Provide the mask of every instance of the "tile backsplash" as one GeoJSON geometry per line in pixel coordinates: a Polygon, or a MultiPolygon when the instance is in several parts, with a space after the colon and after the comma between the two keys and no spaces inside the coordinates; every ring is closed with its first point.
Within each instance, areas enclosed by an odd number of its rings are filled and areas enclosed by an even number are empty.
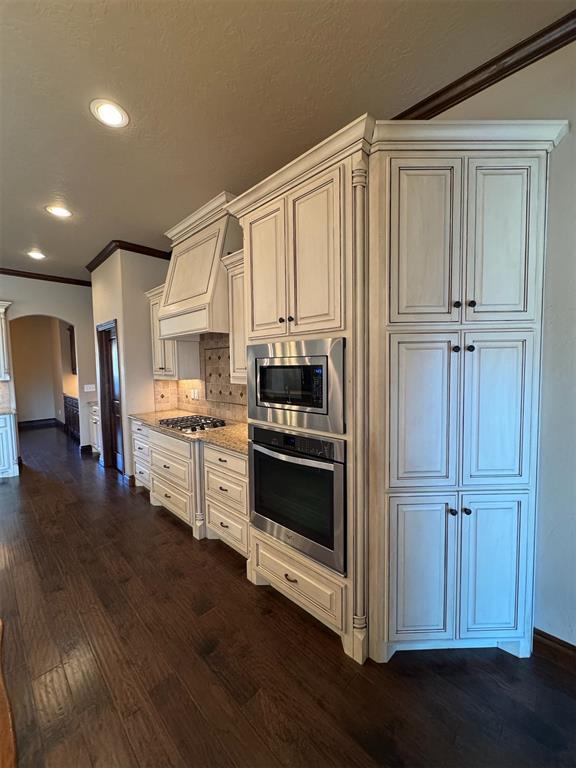
{"type": "Polygon", "coordinates": [[[155,407],[156,411],[179,409],[201,414],[217,416],[236,421],[247,421],[246,385],[230,384],[230,359],[229,338],[228,334],[217,334],[211,333],[200,336],[200,379],[173,381],[155,380],[155,407]],[[198,390],[199,399],[193,399],[192,390],[198,390]]]}

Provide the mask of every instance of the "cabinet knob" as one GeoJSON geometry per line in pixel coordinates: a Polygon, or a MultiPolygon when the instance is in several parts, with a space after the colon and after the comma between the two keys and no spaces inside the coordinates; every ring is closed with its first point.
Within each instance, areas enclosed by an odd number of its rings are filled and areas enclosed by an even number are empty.
{"type": "Polygon", "coordinates": [[[294,321],[294,317],[290,315],[289,315],[287,319],[288,319],[288,322],[292,322],[294,321]]]}
{"type": "Polygon", "coordinates": [[[285,322],[285,318],[281,317],[279,317],[278,320],[279,323],[283,323],[285,322]]]}
{"type": "Polygon", "coordinates": [[[472,510],[469,508],[464,507],[463,509],[462,507],[462,512],[468,516],[472,514],[472,510]]]}
{"type": "Polygon", "coordinates": [[[294,584],[298,583],[298,580],[294,578],[291,578],[287,572],[286,574],[285,572],[284,577],[289,583],[294,583],[294,584]]]}
{"type": "Polygon", "coordinates": [[[453,345],[451,349],[452,352],[458,353],[461,351],[461,347],[458,345],[453,345]]]}
{"type": "Polygon", "coordinates": [[[456,509],[452,508],[448,508],[448,513],[453,516],[457,516],[458,512],[456,509]]]}
{"type": "Polygon", "coordinates": [[[222,528],[226,528],[226,530],[230,526],[222,522],[219,523],[219,524],[222,528]]]}
{"type": "Polygon", "coordinates": [[[466,347],[467,351],[472,352],[474,352],[476,348],[475,347],[475,346],[471,344],[466,347]]]}
{"type": "Polygon", "coordinates": [[[462,306],[462,302],[459,300],[457,300],[453,302],[453,307],[456,308],[461,308],[462,306]]]}
{"type": "Polygon", "coordinates": [[[472,308],[477,306],[477,304],[476,300],[471,300],[468,302],[468,306],[472,308]]]}

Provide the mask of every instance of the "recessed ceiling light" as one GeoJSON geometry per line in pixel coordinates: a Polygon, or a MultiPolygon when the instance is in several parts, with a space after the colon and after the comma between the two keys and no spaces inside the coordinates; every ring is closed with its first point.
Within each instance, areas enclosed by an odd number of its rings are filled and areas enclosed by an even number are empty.
{"type": "Polygon", "coordinates": [[[33,249],[28,252],[28,256],[39,261],[47,257],[43,253],[37,249],[33,249]]]}
{"type": "Polygon", "coordinates": [[[127,113],[123,108],[111,101],[100,99],[94,99],[90,105],[90,110],[94,117],[104,124],[109,127],[117,128],[126,126],[129,121],[129,117],[127,113]]]}
{"type": "Polygon", "coordinates": [[[49,205],[51,206],[46,206],[45,210],[52,215],[59,218],[67,218],[72,215],[71,211],[66,208],[62,206],[56,205],[49,205]]]}

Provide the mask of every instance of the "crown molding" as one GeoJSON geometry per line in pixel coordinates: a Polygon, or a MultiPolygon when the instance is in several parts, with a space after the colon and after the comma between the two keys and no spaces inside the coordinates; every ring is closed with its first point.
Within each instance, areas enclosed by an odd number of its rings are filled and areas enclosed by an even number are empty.
{"type": "Polygon", "coordinates": [[[61,276],[11,269],[7,268],[0,268],[0,274],[8,276],[47,281],[85,287],[91,287],[91,282],[89,281],[61,276]]]}
{"type": "Polygon", "coordinates": [[[335,160],[338,156],[350,154],[357,149],[362,148],[368,150],[376,120],[368,114],[364,114],[279,170],[269,176],[239,196],[227,206],[229,212],[239,218],[267,198],[272,196],[286,186],[312,170],[317,170],[320,165],[330,160],[335,160]]]}
{"type": "Polygon", "coordinates": [[[399,120],[428,119],[432,118],[507,77],[572,42],[576,41],[576,9],[558,20],[447,85],[397,115],[394,119],[399,120]]]}
{"type": "Polygon", "coordinates": [[[171,251],[164,251],[146,246],[121,240],[112,240],[84,267],[90,272],[92,272],[103,263],[117,250],[123,250],[162,259],[169,260],[171,256],[171,251]]]}
{"type": "Polygon", "coordinates": [[[228,253],[228,254],[221,256],[221,261],[227,269],[244,264],[244,253],[243,249],[236,250],[238,251],[228,253]]]}
{"type": "Polygon", "coordinates": [[[170,238],[173,242],[178,242],[192,234],[196,231],[209,225],[223,216],[228,214],[227,204],[235,199],[235,195],[224,190],[190,215],[166,231],[165,235],[170,238]]]}

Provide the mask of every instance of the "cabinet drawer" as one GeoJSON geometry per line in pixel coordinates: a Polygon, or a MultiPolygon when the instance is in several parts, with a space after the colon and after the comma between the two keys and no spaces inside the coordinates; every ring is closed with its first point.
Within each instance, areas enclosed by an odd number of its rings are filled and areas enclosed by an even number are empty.
{"type": "Polygon", "coordinates": [[[150,444],[165,450],[170,453],[179,456],[187,458],[191,456],[192,443],[188,441],[175,438],[152,429],[149,431],[149,438],[150,444]]]}
{"type": "Polygon", "coordinates": [[[229,504],[236,510],[243,514],[246,514],[247,508],[247,489],[246,482],[235,478],[224,473],[215,470],[210,467],[205,467],[205,494],[221,502],[229,504]]]}
{"type": "MultiPolygon", "coordinates": [[[[132,424],[131,429],[133,437],[138,437],[139,439],[148,440],[150,431],[149,427],[139,422],[132,420],[132,424]]],[[[98,413],[93,415],[99,415],[99,409],[98,413]]]]}
{"type": "Polygon", "coordinates": [[[170,483],[152,473],[151,476],[151,492],[157,501],[158,501],[167,509],[175,514],[187,523],[191,523],[192,513],[192,506],[189,494],[176,488],[170,483]]]}
{"type": "Polygon", "coordinates": [[[334,579],[324,575],[296,560],[275,546],[262,540],[258,536],[252,534],[252,554],[256,571],[277,588],[303,607],[336,628],[342,629],[343,619],[344,586],[334,579]]]}
{"type": "Polygon", "coordinates": [[[223,540],[227,542],[247,556],[248,554],[248,520],[240,517],[228,511],[208,499],[206,502],[206,519],[208,527],[217,533],[223,540]]]}
{"type": "Polygon", "coordinates": [[[190,462],[170,455],[159,450],[153,446],[150,449],[150,466],[153,472],[165,477],[183,490],[191,491],[191,471],[190,462]]]}
{"type": "Polygon", "coordinates": [[[227,452],[211,446],[205,445],[204,450],[204,459],[206,464],[223,469],[228,472],[232,472],[247,478],[247,459],[239,455],[227,452]]]}
{"type": "Polygon", "coordinates": [[[148,465],[135,461],[134,466],[134,475],[137,483],[141,484],[148,488],[150,487],[150,471],[148,465]]]}
{"type": "Polygon", "coordinates": [[[140,461],[149,462],[150,454],[150,449],[148,443],[133,437],[133,448],[134,458],[140,461]]]}

